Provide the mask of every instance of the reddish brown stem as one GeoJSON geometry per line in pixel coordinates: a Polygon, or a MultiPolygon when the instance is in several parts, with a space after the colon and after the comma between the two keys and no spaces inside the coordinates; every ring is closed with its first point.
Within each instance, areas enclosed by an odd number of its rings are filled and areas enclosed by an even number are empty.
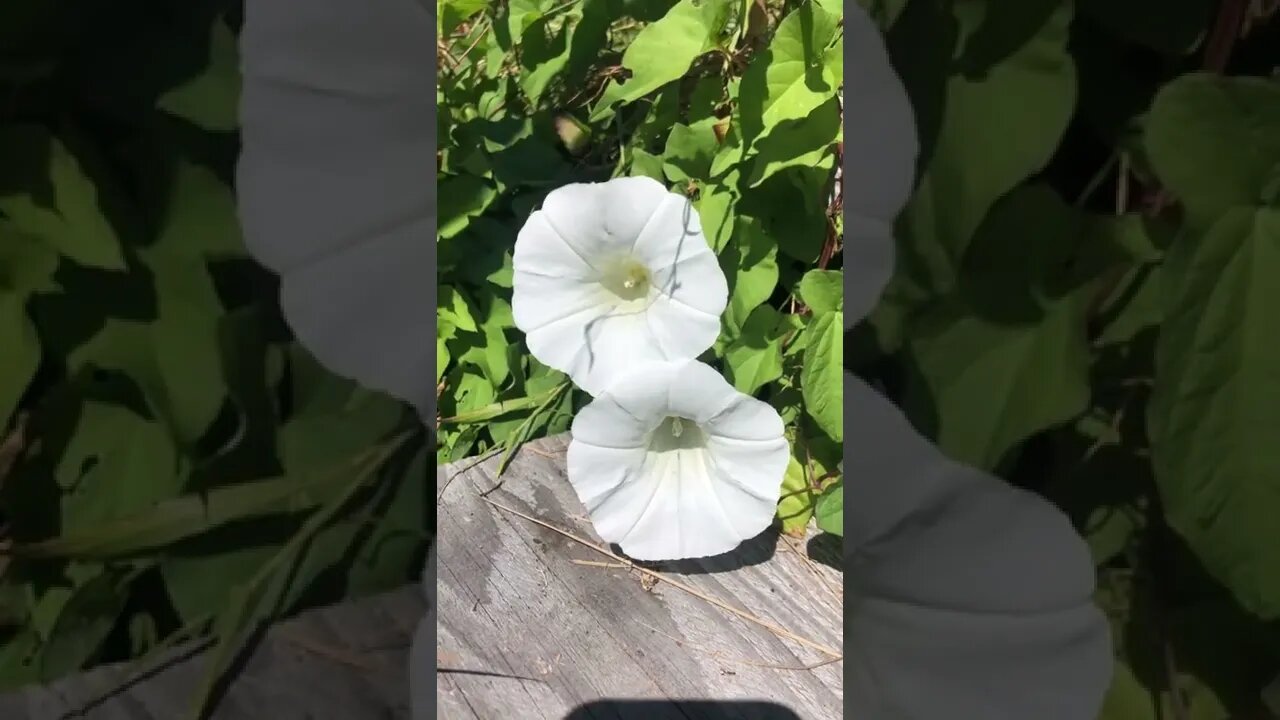
{"type": "Polygon", "coordinates": [[[1235,44],[1240,36],[1248,10],[1249,0],[1221,0],[1214,24],[1206,41],[1202,66],[1205,71],[1220,74],[1224,72],[1235,44]]]}

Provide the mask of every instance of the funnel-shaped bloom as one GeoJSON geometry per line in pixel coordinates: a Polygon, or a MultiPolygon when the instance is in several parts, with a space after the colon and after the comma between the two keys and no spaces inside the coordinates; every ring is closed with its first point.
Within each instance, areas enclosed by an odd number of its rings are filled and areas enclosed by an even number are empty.
{"type": "Polygon", "coordinates": [[[877,27],[860,5],[851,2],[846,12],[845,27],[846,68],[843,93],[846,106],[852,109],[844,115],[844,163],[840,186],[844,204],[844,282],[845,324],[850,327],[871,312],[893,273],[895,256],[893,223],[912,192],[919,149],[914,114],[905,89],[890,62],[885,44],[877,27]]]}
{"type": "Polygon", "coordinates": [[[282,276],[281,303],[287,320],[302,344],[328,369],[412,403],[424,414],[433,394],[434,318],[426,279],[432,271],[434,204],[431,174],[435,161],[434,65],[433,20],[429,10],[418,0],[373,0],[358,3],[318,0],[298,3],[247,1],[241,40],[243,87],[241,100],[242,150],[237,171],[238,203],[246,244],[255,258],[282,276]]]}
{"type": "Polygon", "coordinates": [[[774,516],[789,455],[781,418],[771,406],[735,390],[714,369],[695,360],[646,363],[621,378],[575,416],[567,458],[568,476],[600,536],[638,560],[665,560],[710,556],[727,552],[766,529],[774,516]]]}
{"type": "Polygon", "coordinates": [[[853,418],[846,434],[846,573],[853,594],[846,600],[846,660],[852,680],[845,696],[850,717],[932,720],[939,718],[981,718],[985,720],[1095,720],[1112,675],[1111,646],[1107,621],[1092,601],[1095,572],[1087,546],[1064,515],[1043,500],[980,471],[953,462],[917,433],[898,409],[861,381],[846,377],[845,399],[853,418]]]}
{"type": "Polygon", "coordinates": [[[597,396],[620,374],[641,362],[695,358],[710,347],[718,336],[728,297],[727,280],[704,236],[697,214],[688,199],[643,176],[590,184],[572,184],[553,190],[520,230],[513,254],[513,313],[516,326],[525,333],[529,351],[544,364],[567,373],[576,385],[597,396]]]}

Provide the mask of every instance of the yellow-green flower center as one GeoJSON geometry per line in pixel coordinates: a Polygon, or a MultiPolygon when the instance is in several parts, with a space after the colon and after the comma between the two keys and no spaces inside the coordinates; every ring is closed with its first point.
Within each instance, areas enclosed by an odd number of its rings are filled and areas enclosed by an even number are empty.
{"type": "Polygon", "coordinates": [[[652,281],[652,275],[646,266],[632,258],[625,258],[614,263],[606,270],[602,282],[606,289],[620,299],[626,301],[642,299],[648,296],[652,281]]]}
{"type": "Polygon", "coordinates": [[[650,435],[649,449],[655,452],[665,452],[686,449],[703,448],[706,443],[706,434],[693,420],[676,416],[667,416],[650,435]]]}

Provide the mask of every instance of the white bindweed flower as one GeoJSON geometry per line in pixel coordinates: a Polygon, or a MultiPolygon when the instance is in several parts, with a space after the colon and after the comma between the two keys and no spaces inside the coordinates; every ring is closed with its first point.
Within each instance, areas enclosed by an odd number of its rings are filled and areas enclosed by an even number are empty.
{"type": "Polygon", "coordinates": [[[579,387],[596,396],[619,375],[640,362],[695,358],[710,347],[718,336],[728,297],[727,280],[703,234],[697,212],[686,197],[671,192],[650,177],[628,177],[602,183],[572,184],[553,190],[520,230],[513,254],[513,313],[516,326],[525,333],[530,354],[545,364],[566,373],[579,387]]]}
{"type": "Polygon", "coordinates": [[[668,560],[710,556],[727,552],[766,529],[774,517],[790,452],[780,416],[771,406],[735,390],[713,368],[694,360],[649,362],[626,374],[577,414],[567,455],[568,476],[602,540],[619,544],[624,552],[638,560],[668,560]]]}
{"type": "Polygon", "coordinates": [[[913,110],[903,85],[892,66],[881,33],[860,5],[851,2],[846,9],[845,33],[846,65],[842,102],[853,111],[844,114],[844,164],[840,182],[844,206],[844,298],[846,327],[851,327],[871,312],[893,273],[895,257],[893,225],[913,189],[919,147],[913,110]]]}
{"type": "Polygon", "coordinates": [[[281,303],[286,319],[302,344],[328,369],[414,404],[422,414],[433,397],[434,316],[427,278],[432,269],[435,203],[431,185],[436,151],[435,133],[433,16],[420,0],[374,0],[358,3],[318,0],[301,3],[248,0],[240,42],[243,82],[241,102],[242,149],[237,170],[238,206],[247,247],[256,259],[282,276],[281,303]]]}
{"type": "Polygon", "coordinates": [[[846,375],[845,400],[853,419],[846,437],[846,578],[853,593],[846,601],[846,655],[851,681],[845,695],[849,716],[890,720],[934,720],[938,718],[980,718],[984,720],[1096,720],[1113,670],[1108,622],[1092,601],[1096,575],[1087,546],[1063,514],[1043,500],[987,474],[951,461],[913,429],[898,409],[863,382],[846,375]]]}

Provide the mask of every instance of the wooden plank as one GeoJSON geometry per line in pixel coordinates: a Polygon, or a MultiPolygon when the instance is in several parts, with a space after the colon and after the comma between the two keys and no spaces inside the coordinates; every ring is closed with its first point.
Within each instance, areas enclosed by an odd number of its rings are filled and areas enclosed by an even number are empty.
{"type": "MultiPolygon", "coordinates": [[[[509,718],[561,720],[588,702],[604,699],[770,700],[809,720],[835,720],[842,717],[842,661],[797,671],[829,657],[737,617],[700,598],[663,583],[648,589],[634,570],[579,564],[573,561],[609,562],[608,558],[543,527],[485,503],[479,493],[495,487],[497,458],[477,465],[465,462],[444,470],[438,508],[438,717],[449,720],[509,718]]],[[[820,563],[807,556],[806,544],[767,533],[725,557],[663,564],[653,567],[711,596],[842,653],[843,617],[842,584],[837,552],[820,563]]],[[[600,544],[565,474],[563,459],[568,440],[562,435],[526,445],[489,499],[600,544]]],[[[705,717],[695,709],[671,704],[670,717],[684,719],[705,717]]],[[[604,711],[580,717],[616,716],[604,711]]]]}
{"type": "MultiPolygon", "coordinates": [[[[410,640],[426,608],[420,586],[411,586],[391,593],[305,613],[272,627],[246,662],[212,716],[212,720],[304,720],[326,718],[409,720],[407,666],[410,640]]],[[[56,682],[0,696],[0,718],[7,720],[172,720],[183,717],[203,677],[206,656],[189,648],[176,650],[158,673],[146,676],[98,703],[106,691],[131,678],[127,665],[106,666],[56,682]]]]}

